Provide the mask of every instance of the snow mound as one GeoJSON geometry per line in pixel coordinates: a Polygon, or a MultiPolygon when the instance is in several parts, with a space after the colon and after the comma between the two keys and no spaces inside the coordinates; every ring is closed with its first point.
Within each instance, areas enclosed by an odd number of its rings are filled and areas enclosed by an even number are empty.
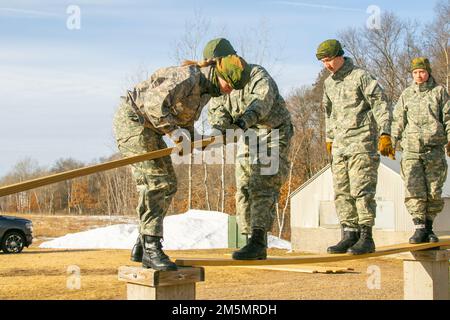
{"type": "Polygon", "coordinates": [[[56,238],[52,240],[44,242],[38,247],[43,248],[53,248],[57,249],[61,248],[68,249],[95,249],[99,248],[104,249],[126,249],[131,248],[134,244],[138,234],[138,230],[136,224],[116,224],[118,225],[107,226],[77,233],[70,233],[64,236],[56,238]]]}
{"type": "MultiPolygon", "coordinates": [[[[228,248],[228,215],[223,212],[195,210],[190,210],[183,214],[167,216],[164,220],[164,239],[163,248],[166,250],[211,249],[228,248]]],[[[135,224],[117,224],[111,226],[103,227],[91,230],[70,234],[44,242],[40,246],[40,248],[89,249],[131,249],[135,242],[138,235],[138,226],[135,224]]],[[[291,250],[291,246],[289,242],[270,235],[268,241],[269,247],[291,250]]]]}

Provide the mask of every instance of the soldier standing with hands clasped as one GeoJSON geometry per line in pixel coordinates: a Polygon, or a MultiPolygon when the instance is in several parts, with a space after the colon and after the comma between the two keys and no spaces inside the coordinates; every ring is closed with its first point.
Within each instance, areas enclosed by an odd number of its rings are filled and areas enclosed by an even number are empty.
{"type": "Polygon", "coordinates": [[[362,254],[376,251],[372,235],[376,211],[375,195],[377,183],[377,171],[381,160],[377,150],[384,156],[394,157],[394,150],[390,139],[392,114],[382,89],[375,78],[366,71],[354,65],[352,59],[343,56],[344,52],[339,41],[332,39],[322,42],[318,47],[316,56],[332,74],[324,82],[323,105],[326,111],[326,144],[328,152],[332,155],[332,162],[331,166],[335,196],[335,204],[342,230],[342,240],[336,245],[328,248],[328,253],[339,253],[362,254]]]}

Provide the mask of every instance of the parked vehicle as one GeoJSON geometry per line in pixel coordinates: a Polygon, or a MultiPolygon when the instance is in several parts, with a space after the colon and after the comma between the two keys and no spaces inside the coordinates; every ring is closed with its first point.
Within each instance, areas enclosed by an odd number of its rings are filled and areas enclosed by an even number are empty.
{"type": "Polygon", "coordinates": [[[33,231],[33,225],[31,220],[26,219],[17,217],[0,215],[0,248],[3,252],[8,253],[20,253],[24,247],[28,247],[32,243],[33,237],[32,233],[33,231]]]}

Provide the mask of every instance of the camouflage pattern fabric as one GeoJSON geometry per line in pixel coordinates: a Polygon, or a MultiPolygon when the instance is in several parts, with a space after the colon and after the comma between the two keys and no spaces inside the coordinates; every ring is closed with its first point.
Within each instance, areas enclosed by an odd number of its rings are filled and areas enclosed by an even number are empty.
{"type": "Polygon", "coordinates": [[[284,124],[291,123],[291,119],[290,114],[285,105],[285,101],[279,93],[278,88],[275,82],[264,68],[258,65],[254,65],[250,64],[251,70],[249,83],[241,90],[233,90],[231,94],[211,99],[208,110],[208,118],[210,125],[222,128],[235,128],[232,124],[237,118],[243,118],[247,124],[247,126],[255,129],[259,128],[266,129],[276,128],[284,124]]]}
{"type": "Polygon", "coordinates": [[[391,134],[391,126],[392,116],[390,107],[387,102],[385,94],[375,78],[366,71],[358,67],[354,66],[351,58],[345,57],[344,65],[334,74],[330,75],[325,81],[324,88],[323,105],[326,111],[326,136],[327,142],[333,142],[333,155],[350,155],[358,153],[377,153],[377,146],[378,136],[382,134],[391,134]]]}
{"type": "Polygon", "coordinates": [[[335,193],[335,205],[341,223],[354,228],[359,224],[373,226],[376,210],[376,204],[374,200],[377,182],[377,170],[380,162],[377,152],[377,143],[379,135],[384,134],[390,135],[391,129],[392,113],[382,89],[374,77],[364,70],[355,66],[350,58],[345,57],[344,65],[334,74],[330,75],[325,81],[324,86],[323,106],[326,112],[326,141],[332,143],[332,168],[335,193]]]}
{"type": "Polygon", "coordinates": [[[445,182],[447,175],[447,162],[445,156],[445,151],[443,147],[431,147],[428,152],[418,153],[403,152],[401,163],[401,175],[404,181],[405,189],[405,205],[412,218],[416,218],[422,221],[429,220],[433,221],[436,216],[443,210],[444,202],[441,197],[442,193],[442,188],[445,182]]]}
{"type": "MultiPolygon", "coordinates": [[[[132,165],[132,170],[139,194],[139,202],[136,210],[140,221],[140,235],[163,236],[162,222],[172,198],[177,189],[177,181],[170,157],[170,156],[141,162],[132,165]]],[[[115,115],[114,120],[114,131],[118,148],[122,155],[126,157],[151,151],[167,147],[161,135],[150,129],[143,126],[131,107],[124,100],[115,115]]]]}
{"type": "Polygon", "coordinates": [[[213,85],[210,79],[213,72],[213,66],[201,68],[196,65],[190,65],[183,67],[171,67],[159,69],[147,80],[140,83],[132,90],[131,95],[136,105],[149,123],[153,130],[160,134],[165,134],[175,130],[178,126],[183,127],[189,127],[199,118],[202,108],[207,104],[210,99],[213,85]]]}
{"type": "Polygon", "coordinates": [[[290,142],[293,132],[292,127],[290,123],[279,128],[279,138],[273,138],[273,132],[266,129],[249,129],[254,131],[258,137],[259,141],[268,141],[268,149],[270,153],[273,148],[278,148],[279,152],[279,167],[275,174],[264,174],[261,169],[268,166],[258,157],[255,163],[252,163],[249,153],[249,144],[248,142],[242,147],[243,152],[237,152],[235,172],[237,190],[236,193],[236,214],[238,215],[241,232],[249,235],[253,229],[258,228],[266,231],[270,231],[276,216],[276,206],[278,202],[280,189],[285,181],[288,175],[290,163],[288,158],[290,142]]]}
{"type": "MultiPolygon", "coordinates": [[[[208,77],[212,71],[210,67],[201,68],[194,66],[186,67],[172,67],[158,70],[151,78],[138,84],[132,92],[132,97],[123,98],[113,120],[113,128],[118,148],[123,156],[130,156],[168,147],[161,137],[179,127],[192,128],[202,109],[210,98],[211,84],[208,77]],[[138,115],[132,106],[133,100],[139,109],[138,115]]],[[[177,181],[170,156],[157,159],[145,161],[132,165],[133,174],[139,194],[139,202],[136,209],[140,222],[140,234],[163,237],[163,221],[172,198],[177,189],[177,181]]]]}
{"type": "Polygon", "coordinates": [[[450,138],[450,105],[448,93],[442,86],[436,84],[431,76],[427,82],[419,85],[414,83],[404,90],[398,101],[394,111],[393,134],[394,141],[399,141],[403,150],[401,165],[401,173],[405,186],[405,204],[412,217],[422,220],[427,219],[433,220],[443,207],[443,202],[441,198],[442,188],[447,176],[447,164],[444,147],[450,138]]]}
{"type": "Polygon", "coordinates": [[[233,89],[239,90],[243,89],[248,82],[250,77],[251,68],[244,59],[236,55],[228,55],[228,56],[218,59],[216,66],[216,71],[218,76],[225,80],[233,89]]]}
{"type": "Polygon", "coordinates": [[[420,57],[413,59],[411,62],[410,70],[411,72],[415,70],[416,69],[422,69],[426,70],[430,75],[432,71],[431,66],[429,59],[428,59],[424,57],[420,57]]]}
{"type": "Polygon", "coordinates": [[[376,153],[361,153],[349,156],[334,155],[332,161],[331,167],[333,179],[333,184],[335,196],[335,204],[340,223],[348,227],[355,228],[361,225],[373,226],[376,215],[376,206],[375,197],[377,182],[378,169],[380,161],[380,156],[376,153]]]}
{"type": "Polygon", "coordinates": [[[393,143],[399,141],[403,150],[409,152],[421,153],[426,151],[430,147],[439,146],[444,146],[450,139],[450,107],[449,96],[444,87],[436,84],[434,79],[430,76],[427,82],[419,85],[414,83],[403,91],[394,109],[394,119],[392,133],[393,143]]]}
{"type": "Polygon", "coordinates": [[[269,175],[261,174],[264,166],[258,157],[255,162],[251,163],[248,154],[250,146],[248,140],[242,148],[238,148],[235,173],[237,182],[236,203],[236,212],[239,217],[240,226],[243,233],[251,233],[252,228],[259,228],[267,231],[271,230],[276,213],[276,207],[280,189],[286,178],[289,168],[288,154],[290,142],[293,132],[290,115],[274,81],[263,67],[256,65],[251,65],[250,82],[241,90],[235,90],[229,95],[211,99],[208,111],[208,118],[211,125],[222,130],[236,127],[232,124],[239,118],[243,118],[252,131],[259,137],[259,141],[269,141],[268,146],[269,151],[278,144],[279,150],[279,164],[278,171],[274,174],[269,175]],[[275,139],[272,129],[278,129],[278,139],[275,139]]]}

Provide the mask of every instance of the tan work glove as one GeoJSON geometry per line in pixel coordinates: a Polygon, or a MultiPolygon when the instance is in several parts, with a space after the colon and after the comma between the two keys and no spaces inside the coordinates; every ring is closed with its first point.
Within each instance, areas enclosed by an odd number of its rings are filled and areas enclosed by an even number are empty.
{"type": "Polygon", "coordinates": [[[326,142],[326,148],[329,155],[331,155],[332,149],[332,142],[326,142]]]}
{"type": "Polygon", "coordinates": [[[446,147],[446,152],[448,157],[450,157],[450,141],[449,141],[446,147]]]}
{"type": "Polygon", "coordinates": [[[395,160],[395,150],[392,143],[391,137],[388,135],[381,135],[379,139],[378,149],[380,153],[384,156],[388,156],[393,160],[395,160]]]}

